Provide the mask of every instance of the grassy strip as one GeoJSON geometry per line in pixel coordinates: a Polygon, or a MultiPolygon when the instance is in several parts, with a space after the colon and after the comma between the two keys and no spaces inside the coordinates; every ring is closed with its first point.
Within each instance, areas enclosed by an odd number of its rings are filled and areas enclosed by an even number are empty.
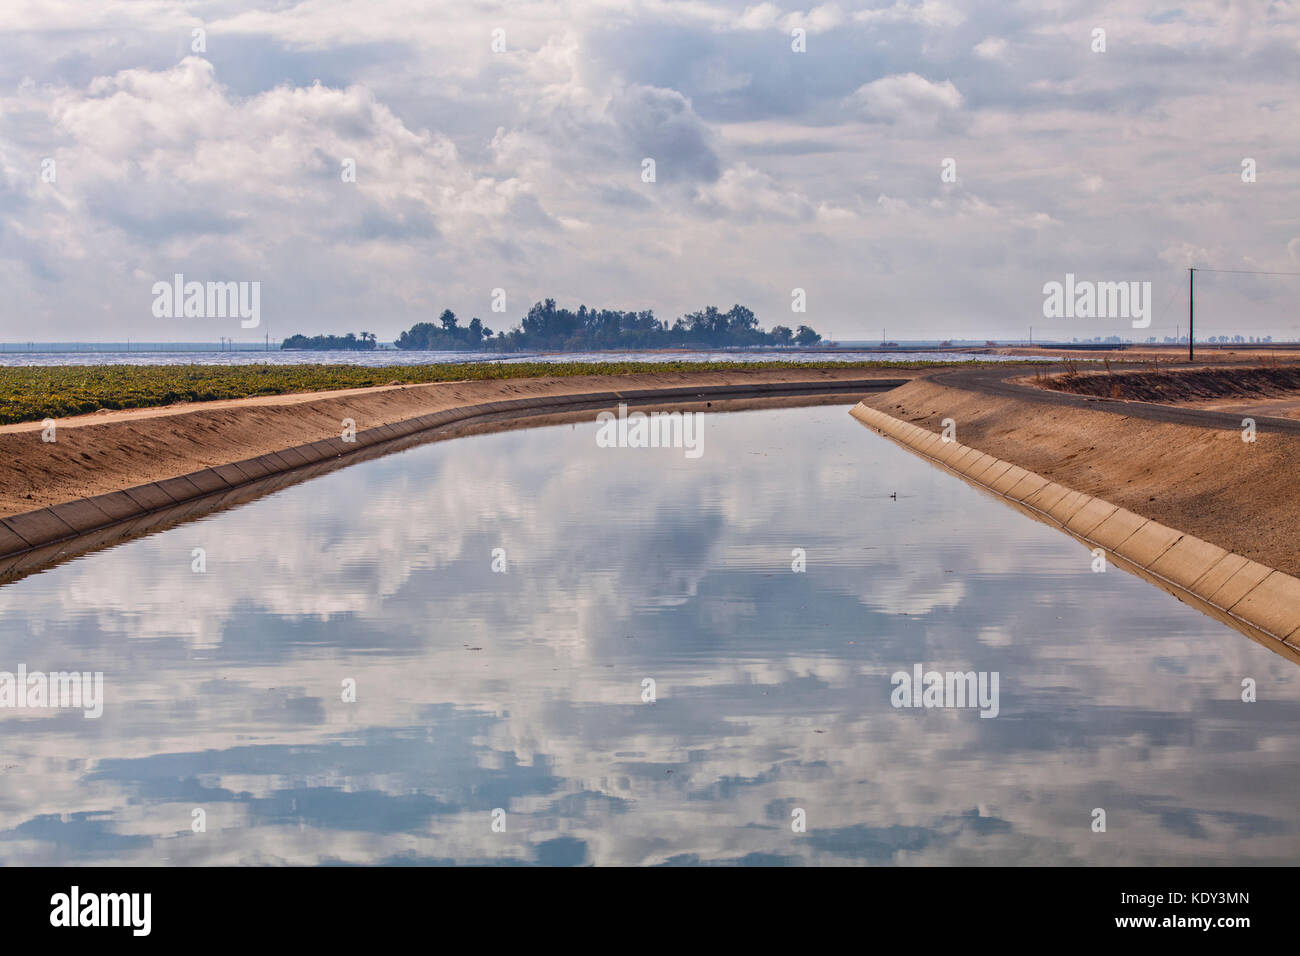
{"type": "Polygon", "coordinates": [[[658,362],[476,363],[370,367],[320,364],[290,365],[257,364],[233,366],[187,365],[145,366],[124,365],[0,367],[0,424],[65,417],[106,409],[126,409],[290,393],[394,384],[416,384],[453,381],[691,371],[737,371],[771,369],[846,369],[919,368],[947,364],[934,362],[812,362],[768,361],[751,363],[666,361],[658,362]]]}

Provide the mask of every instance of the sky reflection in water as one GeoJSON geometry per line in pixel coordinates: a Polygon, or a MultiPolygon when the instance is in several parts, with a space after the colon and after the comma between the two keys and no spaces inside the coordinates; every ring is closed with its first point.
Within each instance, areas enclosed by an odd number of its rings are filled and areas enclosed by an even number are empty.
{"type": "Polygon", "coordinates": [[[1294,862],[1300,843],[1292,800],[1300,782],[1300,683],[1295,666],[1122,571],[1092,574],[1087,550],[863,429],[839,406],[710,415],[702,458],[688,461],[678,449],[597,449],[595,422],[445,441],[346,469],[232,511],[114,548],[0,588],[0,670],[103,670],[107,701],[98,721],[74,711],[0,710],[0,863],[525,863],[1062,864],[1294,862]],[[889,675],[920,662],[928,668],[1000,672],[1001,712],[894,710],[889,675]],[[1242,677],[1258,681],[1259,703],[1240,702],[1242,677]],[[792,548],[807,550],[807,573],[791,573],[792,548]],[[1107,809],[1107,833],[1091,832],[1092,808],[1107,809]],[[508,573],[491,572],[492,549],[505,548],[508,573]],[[193,808],[206,810],[207,833],[190,832],[193,808]],[[193,548],[206,549],[207,573],[191,572],[193,548]],[[506,833],[491,832],[493,808],[506,809],[506,833]],[[807,812],[807,833],[791,832],[793,809],[807,812]],[[657,702],[641,702],[643,678],[656,681],[657,702]],[[341,701],[343,680],[356,680],[358,701],[341,701]]]}

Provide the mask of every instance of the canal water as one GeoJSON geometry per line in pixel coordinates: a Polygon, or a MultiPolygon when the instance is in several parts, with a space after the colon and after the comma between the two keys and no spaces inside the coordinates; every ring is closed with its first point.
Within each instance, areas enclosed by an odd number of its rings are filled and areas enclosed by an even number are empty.
{"type": "Polygon", "coordinates": [[[1295,863],[1300,850],[1294,800],[1300,784],[1300,669],[1115,567],[1098,574],[1086,548],[862,428],[841,406],[707,414],[699,458],[674,448],[599,447],[596,421],[438,442],[332,473],[233,510],[93,554],[0,588],[0,671],[102,673],[102,715],[74,707],[0,706],[0,862],[7,864],[1083,864],[1295,863]],[[986,704],[903,686],[916,670],[970,675],[995,697],[986,704]]]}

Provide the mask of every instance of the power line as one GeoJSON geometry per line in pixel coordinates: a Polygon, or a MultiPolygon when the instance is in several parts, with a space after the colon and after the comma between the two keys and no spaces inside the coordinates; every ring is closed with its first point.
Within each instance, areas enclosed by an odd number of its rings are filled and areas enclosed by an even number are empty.
{"type": "Polygon", "coordinates": [[[1264,275],[1269,276],[1300,276],[1300,272],[1276,272],[1260,271],[1240,270],[1210,269],[1197,267],[1194,271],[1201,272],[1237,274],[1264,275]]]}

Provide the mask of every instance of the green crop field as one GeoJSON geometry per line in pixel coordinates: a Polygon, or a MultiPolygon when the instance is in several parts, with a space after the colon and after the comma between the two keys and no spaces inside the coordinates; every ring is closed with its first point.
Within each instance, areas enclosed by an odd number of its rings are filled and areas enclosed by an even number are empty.
{"type": "Polygon", "coordinates": [[[925,362],[809,362],[769,361],[748,363],[718,362],[617,362],[497,363],[441,364],[373,367],[315,364],[293,365],[256,364],[232,366],[169,365],[33,366],[0,367],[0,424],[64,417],[106,409],[125,409],[352,387],[549,376],[607,375],[686,371],[731,371],[797,368],[807,369],[830,368],[849,369],[918,368],[944,364],[925,362]]]}

